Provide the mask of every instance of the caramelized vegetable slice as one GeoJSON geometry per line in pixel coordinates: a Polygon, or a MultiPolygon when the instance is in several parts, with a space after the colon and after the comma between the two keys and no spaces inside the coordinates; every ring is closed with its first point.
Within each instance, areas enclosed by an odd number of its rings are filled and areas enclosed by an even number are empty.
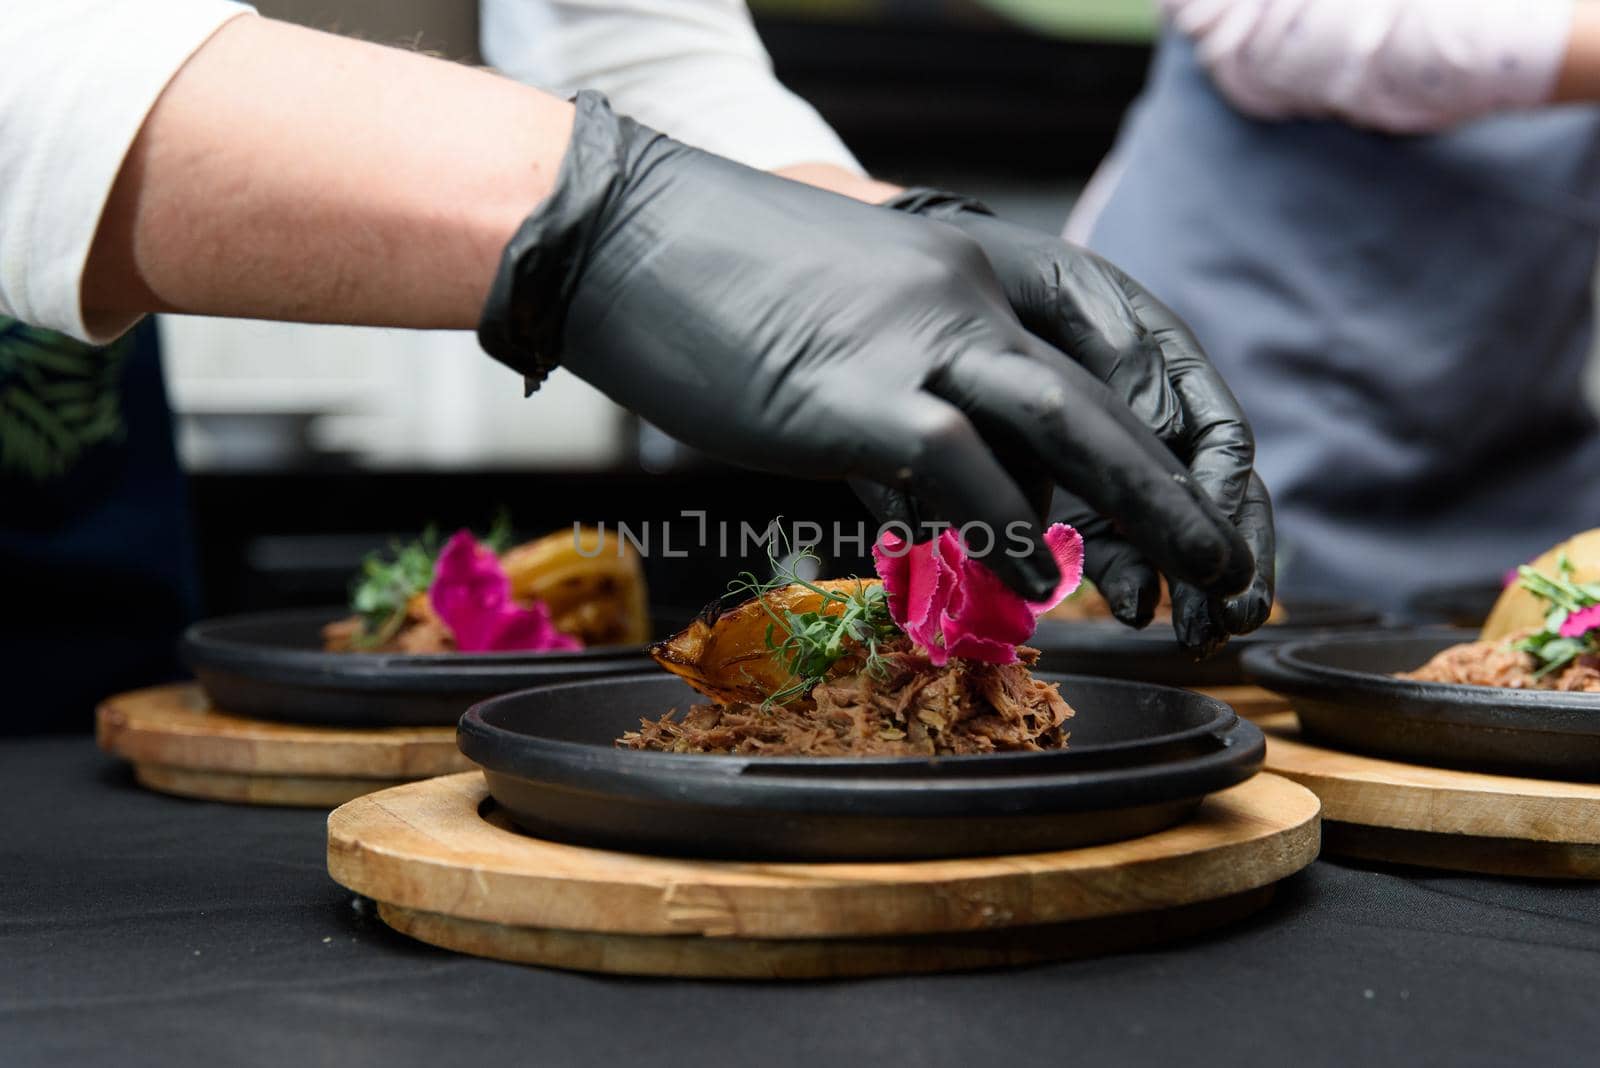
{"type": "MultiPolygon", "coordinates": [[[[785,612],[801,614],[820,610],[831,616],[843,611],[843,605],[829,603],[806,586],[796,582],[743,603],[713,619],[699,618],[673,637],[651,646],[650,653],[661,665],[719,704],[745,703],[758,704],[789,686],[793,680],[788,667],[774,649],[788,637],[788,630],[772,617],[785,618],[785,612]]],[[[818,581],[815,586],[831,592],[855,593],[880,584],[876,580],[842,579],[818,581]]],[[[838,664],[837,673],[844,674],[854,665],[847,659],[838,664]]]]}
{"type": "Polygon", "coordinates": [[[642,564],[637,551],[613,532],[587,527],[559,531],[509,550],[500,557],[515,600],[526,603],[537,599],[546,603],[557,629],[580,638],[586,646],[642,643],[650,638],[648,599],[642,564]]]}

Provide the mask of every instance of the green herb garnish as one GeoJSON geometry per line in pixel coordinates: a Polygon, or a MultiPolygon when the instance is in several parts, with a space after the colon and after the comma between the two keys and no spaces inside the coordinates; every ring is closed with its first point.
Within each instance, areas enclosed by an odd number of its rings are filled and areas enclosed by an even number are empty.
{"type": "Polygon", "coordinates": [[[902,634],[890,616],[886,591],[882,585],[862,583],[846,592],[825,589],[801,577],[796,570],[800,561],[820,559],[808,549],[796,554],[786,567],[772,559],[774,577],[764,583],[751,571],[728,583],[730,592],[754,596],[770,617],[765,636],[767,647],[777,654],[793,681],[767,698],[764,707],[805,697],[817,685],[826,680],[833,668],[844,658],[864,653],[863,669],[879,679],[887,677],[890,668],[881,650],[882,644],[902,634]],[[774,608],[766,595],[796,583],[823,598],[816,610],[800,613],[774,608]]]}
{"type": "Polygon", "coordinates": [[[1527,565],[1518,567],[1518,585],[1551,606],[1541,630],[1514,643],[1513,648],[1533,656],[1538,663],[1534,678],[1542,678],[1564,668],[1581,656],[1600,652],[1600,630],[1586,627],[1579,621],[1579,627],[1567,626],[1569,618],[1600,604],[1600,583],[1579,583],[1573,580],[1574,569],[1566,554],[1562,552],[1557,561],[1557,575],[1552,578],[1527,565]]]}

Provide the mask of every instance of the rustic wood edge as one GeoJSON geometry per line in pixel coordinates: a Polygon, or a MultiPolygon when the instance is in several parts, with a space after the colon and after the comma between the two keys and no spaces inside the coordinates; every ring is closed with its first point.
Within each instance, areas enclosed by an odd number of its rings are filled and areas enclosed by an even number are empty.
{"type": "Polygon", "coordinates": [[[1322,799],[1325,819],[1346,824],[1507,842],[1525,841],[1568,846],[1600,846],[1600,785],[1508,776],[1412,764],[1315,746],[1300,739],[1293,715],[1279,715],[1259,722],[1267,736],[1266,770],[1305,785],[1322,799]]]}
{"type": "Polygon", "coordinates": [[[1048,924],[1181,906],[1269,885],[1309,865],[1319,849],[1318,803],[1309,792],[1275,776],[1259,777],[1207,800],[1191,823],[1140,839],[1057,853],[891,864],[763,864],[642,857],[545,842],[494,827],[477,813],[488,796],[481,775],[469,772],[362,797],[329,814],[329,873],[340,885],[392,906],[509,926],[638,935],[696,935],[771,939],[915,934],[1048,924]]]}
{"type": "Polygon", "coordinates": [[[404,780],[349,779],[274,775],[254,775],[176,767],[152,763],[133,763],[135,781],[154,791],[191,799],[268,806],[332,809],[373,791],[404,784],[404,780]]]}
{"type": "Polygon", "coordinates": [[[469,770],[472,764],[456,749],[453,727],[341,728],[273,723],[245,719],[209,709],[196,683],[178,683],[127,692],[108,698],[96,709],[96,736],[100,749],[129,761],[218,772],[352,778],[400,782],[469,770]]]}
{"type": "Polygon", "coordinates": [[[1268,906],[1276,892],[1275,883],[1220,898],[1148,912],[1046,925],[894,937],[807,939],[708,938],[695,935],[633,935],[508,926],[378,903],[379,918],[399,933],[441,948],[514,963],[627,976],[790,981],[978,970],[1038,964],[1128,951],[1200,936],[1242,920],[1268,906]]]}
{"type": "Polygon", "coordinates": [[[1407,867],[1445,870],[1496,876],[1564,880],[1600,880],[1600,846],[1471,836],[1366,826],[1336,821],[1323,821],[1323,855],[1407,867]]]}

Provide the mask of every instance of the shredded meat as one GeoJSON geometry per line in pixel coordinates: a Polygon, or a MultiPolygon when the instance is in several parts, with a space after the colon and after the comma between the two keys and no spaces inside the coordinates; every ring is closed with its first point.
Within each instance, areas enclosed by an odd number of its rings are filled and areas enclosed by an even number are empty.
{"type": "Polygon", "coordinates": [[[1527,689],[1540,689],[1574,692],[1600,692],[1600,658],[1583,655],[1561,670],[1542,677],[1536,677],[1538,664],[1533,656],[1513,648],[1514,643],[1531,632],[1524,632],[1508,638],[1459,644],[1444,649],[1416,671],[1398,673],[1397,677],[1418,681],[1527,689]]]}
{"type": "Polygon", "coordinates": [[[1063,727],[1074,713],[1053,684],[1034,679],[1028,670],[1040,654],[1034,649],[1019,647],[1020,662],[1003,666],[956,658],[938,668],[908,646],[886,654],[888,674],[880,678],[863,671],[817,685],[805,701],[765,707],[746,703],[693,705],[677,720],[675,709],[616,740],[619,747],[673,752],[751,755],[888,756],[966,754],[1066,748],[1069,733],[1063,727]]]}

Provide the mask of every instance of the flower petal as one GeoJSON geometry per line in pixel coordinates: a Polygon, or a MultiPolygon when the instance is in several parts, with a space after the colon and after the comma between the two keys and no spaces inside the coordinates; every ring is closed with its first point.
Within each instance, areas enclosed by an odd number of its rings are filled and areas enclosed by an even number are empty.
{"type": "Polygon", "coordinates": [[[496,613],[491,623],[485,651],[543,651],[576,650],[583,648],[581,641],[556,629],[547,606],[542,602],[535,602],[527,609],[511,603],[496,613]]]}
{"type": "Polygon", "coordinates": [[[1015,663],[1018,658],[1015,644],[968,634],[963,634],[950,643],[949,656],[998,664],[1006,664],[1015,663]]]}
{"type": "Polygon", "coordinates": [[[1067,524],[1057,523],[1051,525],[1044,534],[1044,542],[1051,552],[1060,573],[1060,582],[1049,598],[1044,601],[1028,603],[1034,615],[1038,617],[1056,606],[1077,590],[1082,581],[1084,557],[1083,538],[1076,529],[1067,524]]]}
{"type": "Polygon", "coordinates": [[[1600,626],[1600,603],[1582,608],[1570,613],[1559,628],[1559,636],[1563,638],[1577,638],[1600,626]]]}
{"type": "Polygon", "coordinates": [[[511,598],[510,582],[494,552],[480,545],[465,528],[451,537],[438,557],[428,597],[434,611],[451,633],[460,652],[573,650],[583,648],[580,640],[556,630],[546,605],[536,601],[532,607],[522,607],[511,598]]]}
{"type": "Polygon", "coordinates": [[[948,553],[957,555],[959,580],[948,604],[943,622],[943,633],[948,644],[953,645],[968,637],[981,638],[1013,646],[1029,639],[1036,628],[1035,616],[1027,602],[1007,588],[987,566],[966,556],[956,536],[947,530],[950,541],[943,546],[948,553]]]}
{"type": "Polygon", "coordinates": [[[903,627],[908,616],[907,604],[911,582],[911,564],[908,547],[905,540],[892,532],[884,531],[871,550],[875,568],[885,588],[891,619],[903,627]]]}
{"type": "Polygon", "coordinates": [[[455,639],[457,648],[463,651],[479,651],[486,648],[492,637],[494,618],[509,596],[509,583],[493,553],[480,547],[469,531],[462,529],[451,537],[439,555],[429,593],[430,604],[455,639]]]}
{"type": "Polygon", "coordinates": [[[1029,603],[1008,589],[984,564],[969,557],[958,533],[948,528],[930,543],[907,547],[904,540],[886,531],[874,549],[874,559],[889,596],[891,616],[910,638],[925,650],[934,664],[944,664],[951,655],[1002,664],[1016,662],[1016,646],[1031,638],[1039,617],[1076,589],[1082,578],[1083,548],[1081,536],[1070,526],[1055,523],[1046,533],[1045,541],[1056,560],[1062,577],[1054,593],[1044,601],[1029,603]]]}
{"type": "Polygon", "coordinates": [[[911,639],[926,650],[934,664],[946,663],[947,655],[941,636],[940,623],[956,582],[955,570],[942,557],[937,540],[911,546],[891,532],[885,532],[873,551],[874,559],[888,597],[891,617],[911,639]]]}

